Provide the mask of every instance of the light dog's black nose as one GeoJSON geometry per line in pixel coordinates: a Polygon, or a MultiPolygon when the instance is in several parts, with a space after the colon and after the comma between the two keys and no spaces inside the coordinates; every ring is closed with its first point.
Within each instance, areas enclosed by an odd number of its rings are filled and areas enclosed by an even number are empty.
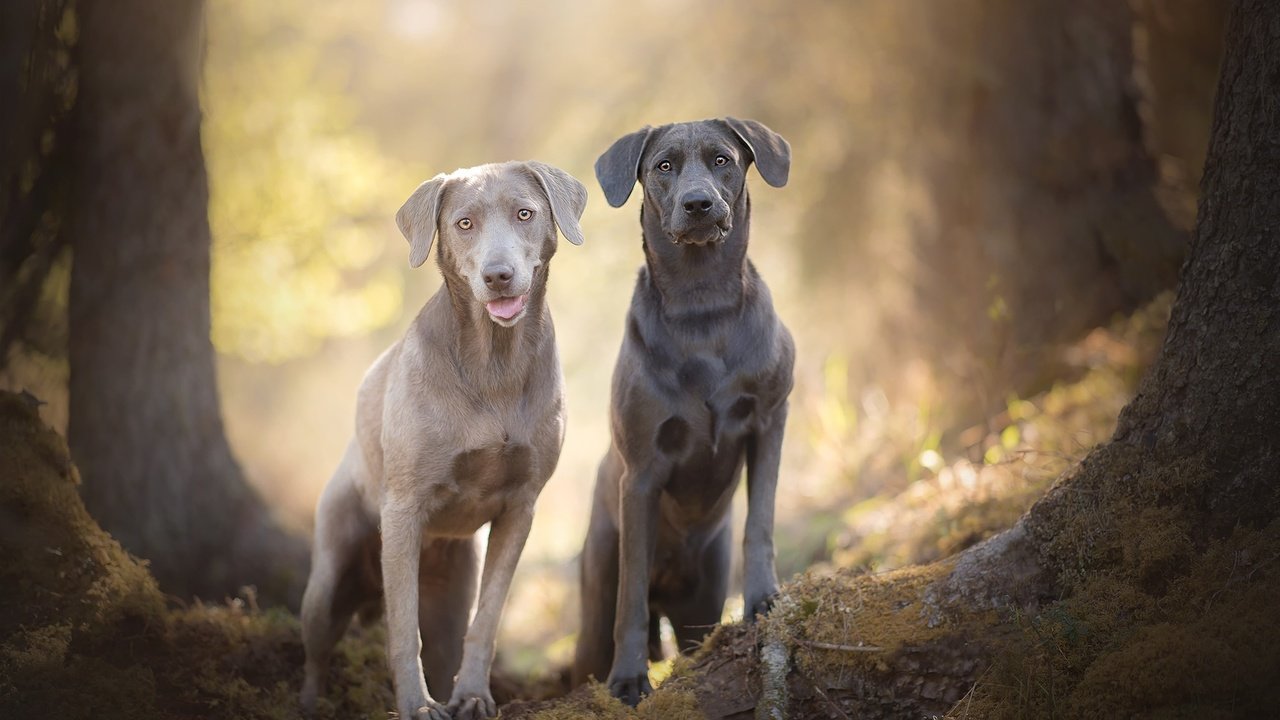
{"type": "Polygon", "coordinates": [[[712,208],[713,203],[710,197],[705,193],[701,191],[694,191],[685,195],[682,200],[682,204],[685,212],[692,216],[700,216],[705,214],[712,208]]]}
{"type": "Polygon", "coordinates": [[[486,285],[491,289],[498,291],[502,291],[508,288],[513,277],[514,271],[509,265],[503,264],[494,264],[486,266],[483,270],[483,278],[486,285]]]}

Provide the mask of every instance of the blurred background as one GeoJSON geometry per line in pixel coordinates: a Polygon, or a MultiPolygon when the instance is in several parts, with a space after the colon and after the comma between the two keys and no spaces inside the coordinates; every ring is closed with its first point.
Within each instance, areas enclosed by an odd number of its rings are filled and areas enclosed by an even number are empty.
{"type": "MultiPolygon", "coordinates": [[[[1158,346],[1195,209],[1227,3],[1210,0],[1083,1],[939,0],[635,0],[631,2],[454,0],[307,1],[208,0],[205,10],[202,138],[209,179],[212,333],[226,434],[246,476],[286,526],[307,534],[314,503],[352,432],[356,388],[370,362],[400,334],[441,281],[433,263],[412,271],[393,214],[420,180],[467,165],[534,158],[562,167],[589,186],[584,247],[559,244],[549,293],[567,385],[568,435],[558,470],[544,491],[503,627],[503,663],[524,673],[567,660],[576,626],[576,567],[596,465],[607,446],[607,388],[641,254],[637,194],[619,211],[606,206],[591,166],[616,137],[646,125],[729,115],[759,120],[788,139],[794,152],[790,185],[769,189],[753,171],[752,256],[798,344],[798,366],[778,501],[779,574],[784,578],[820,562],[886,568],[949,554],[1009,525],[1071,461],[1105,437],[1158,346]]],[[[0,265],[4,387],[27,388],[48,403],[43,416],[64,431],[68,420],[67,312],[71,251],[54,244],[37,267],[11,251],[0,265]],[[35,287],[19,312],[17,288],[35,287]]],[[[60,14],[47,19],[53,39],[74,46],[76,23],[60,14]]],[[[56,45],[43,72],[61,73],[56,45]]]]}

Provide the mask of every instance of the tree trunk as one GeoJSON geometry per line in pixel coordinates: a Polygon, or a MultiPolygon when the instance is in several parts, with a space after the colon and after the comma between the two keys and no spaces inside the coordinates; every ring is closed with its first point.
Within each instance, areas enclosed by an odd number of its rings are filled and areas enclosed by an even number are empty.
{"type": "MultiPolygon", "coordinates": [[[[788,585],[771,615],[753,628],[733,625],[711,640],[690,673],[665,683],[651,702],[673,706],[690,693],[710,718],[1058,717],[1254,717],[1272,714],[1280,699],[1275,680],[1280,654],[1275,602],[1280,585],[1280,486],[1275,481],[1280,432],[1280,130],[1280,5],[1269,0],[1241,0],[1231,15],[1198,216],[1163,351],[1133,402],[1123,412],[1113,441],[1097,448],[1011,529],[947,561],[876,575],[837,572],[829,576],[807,575],[788,585]]],[[[567,703],[592,703],[581,691],[567,703]]],[[[526,717],[525,709],[515,708],[504,716],[526,717]]]]}
{"type": "Polygon", "coordinates": [[[0,97],[8,100],[0,110],[0,370],[9,366],[9,350],[19,342],[48,355],[62,355],[65,336],[62,307],[53,312],[41,304],[41,292],[65,245],[58,223],[66,196],[69,126],[76,93],[76,65],[73,60],[77,38],[72,0],[13,0],[0,5],[0,97]]]}
{"type": "Polygon", "coordinates": [[[149,560],[159,581],[170,593],[217,598],[254,583],[267,598],[296,601],[305,571],[305,544],[281,531],[256,493],[247,485],[224,437],[210,336],[210,231],[207,215],[208,187],[201,144],[198,90],[203,48],[203,3],[196,0],[131,0],[82,4],[81,74],[69,234],[74,252],[69,315],[70,405],[69,442],[83,475],[83,493],[88,509],[127,549],[149,560]]]}
{"type": "MultiPolygon", "coordinates": [[[[920,355],[947,381],[943,425],[960,429],[1003,408],[1009,394],[1034,394],[1064,375],[1060,346],[1173,288],[1191,225],[1184,206],[1195,197],[1169,179],[1189,153],[1202,163],[1213,84],[1193,82],[1205,73],[1216,77],[1223,0],[1162,0],[1159,4],[1108,0],[956,0],[944,3],[925,1],[845,5],[852,19],[880,6],[901,31],[894,40],[875,38],[890,49],[865,104],[872,118],[856,117],[825,182],[797,237],[804,266],[834,303],[862,301],[876,308],[873,322],[850,312],[848,330],[833,337],[871,337],[853,385],[892,383],[905,355],[920,355]],[[894,216],[896,204],[906,227],[882,226],[877,217],[894,216]],[[880,342],[896,349],[892,353],[876,352],[880,342]],[[1169,39],[1168,23],[1184,32],[1169,39]]],[[[811,103],[797,102],[792,109],[759,108],[767,116],[790,112],[810,123],[811,103]]]]}
{"type": "MultiPolygon", "coordinates": [[[[1132,3],[1095,0],[1062,3],[1055,0],[972,0],[927,13],[926,22],[935,35],[959,37],[954,51],[939,57],[935,82],[925,82],[915,103],[927,110],[923,135],[949,139],[935,150],[924,143],[909,161],[932,195],[937,216],[914,248],[920,273],[914,288],[927,325],[914,321],[907,331],[933,342],[927,355],[964,379],[975,396],[954,398],[982,419],[1003,407],[1009,392],[1023,395],[1041,390],[1063,374],[1059,348],[1121,313],[1131,312],[1175,285],[1190,225],[1178,223],[1165,206],[1160,161],[1169,148],[1152,146],[1153,125],[1143,121],[1142,107],[1164,110],[1163,86],[1138,81],[1149,68],[1135,43],[1135,30],[1145,26],[1140,9],[1132,3]],[[969,32],[948,30],[957,22],[974,24],[969,32]]],[[[1216,69],[1216,54],[1184,62],[1191,70],[1216,69]]],[[[1194,106],[1207,115],[1212,86],[1203,89],[1194,106]]],[[[1206,21],[1200,31],[1217,43],[1221,31],[1206,21]]],[[[1201,6],[1223,5],[1222,0],[1200,1],[1201,6]]],[[[1169,13],[1191,14],[1164,4],[1169,13]]]]}
{"type": "Polygon", "coordinates": [[[1217,489],[1210,511],[1221,519],[1254,518],[1268,506],[1256,503],[1258,490],[1274,479],[1280,411],[1280,192],[1280,14],[1274,3],[1243,1],[1236,15],[1215,108],[1215,125],[1202,179],[1203,193],[1190,257],[1183,267],[1180,294],[1172,310],[1164,351],[1133,402],[1122,412],[1115,440],[1170,453],[1204,452],[1215,474],[1217,489]]]}

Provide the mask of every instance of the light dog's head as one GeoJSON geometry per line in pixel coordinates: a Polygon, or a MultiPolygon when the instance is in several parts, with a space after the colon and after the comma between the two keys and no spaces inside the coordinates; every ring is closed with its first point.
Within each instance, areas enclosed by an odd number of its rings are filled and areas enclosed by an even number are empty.
{"type": "Polygon", "coordinates": [[[655,128],[645,128],[618,139],[597,161],[595,171],[609,204],[618,208],[625,203],[638,179],[644,189],[645,213],[656,213],[665,239],[678,245],[713,246],[725,240],[733,228],[733,209],[745,186],[746,172],[753,160],[766,183],[777,188],[787,183],[790,165],[790,147],[782,137],[757,121],[728,118],[665,125],[655,128]]]}
{"type": "Polygon", "coordinates": [[[483,165],[437,176],[421,184],[400,209],[396,217],[398,226],[410,244],[410,264],[416,268],[426,260],[437,232],[442,238],[437,256],[443,274],[464,281],[477,303],[484,306],[492,322],[511,328],[524,317],[530,296],[540,291],[546,277],[546,266],[556,249],[556,227],[572,244],[581,245],[584,239],[579,223],[587,198],[585,186],[564,171],[543,163],[531,161],[483,165]]]}

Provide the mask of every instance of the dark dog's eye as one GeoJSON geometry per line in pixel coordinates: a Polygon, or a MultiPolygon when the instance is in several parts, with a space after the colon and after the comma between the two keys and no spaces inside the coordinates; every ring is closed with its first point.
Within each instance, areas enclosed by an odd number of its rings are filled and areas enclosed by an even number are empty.
{"type": "Polygon", "coordinates": [[[457,223],[458,227],[463,230],[470,230],[473,224],[470,218],[461,218],[457,223]]]}
{"type": "Polygon", "coordinates": [[[719,155],[715,158],[714,162],[716,166],[722,166],[727,165],[729,161],[727,157],[723,155],[719,155]]]}
{"type": "Polygon", "coordinates": [[[528,209],[520,209],[517,213],[518,219],[522,221],[528,221],[532,216],[532,211],[528,209]]]}
{"type": "Polygon", "coordinates": [[[666,173],[671,171],[672,165],[670,161],[664,161],[660,162],[657,167],[659,171],[666,173]]]}

